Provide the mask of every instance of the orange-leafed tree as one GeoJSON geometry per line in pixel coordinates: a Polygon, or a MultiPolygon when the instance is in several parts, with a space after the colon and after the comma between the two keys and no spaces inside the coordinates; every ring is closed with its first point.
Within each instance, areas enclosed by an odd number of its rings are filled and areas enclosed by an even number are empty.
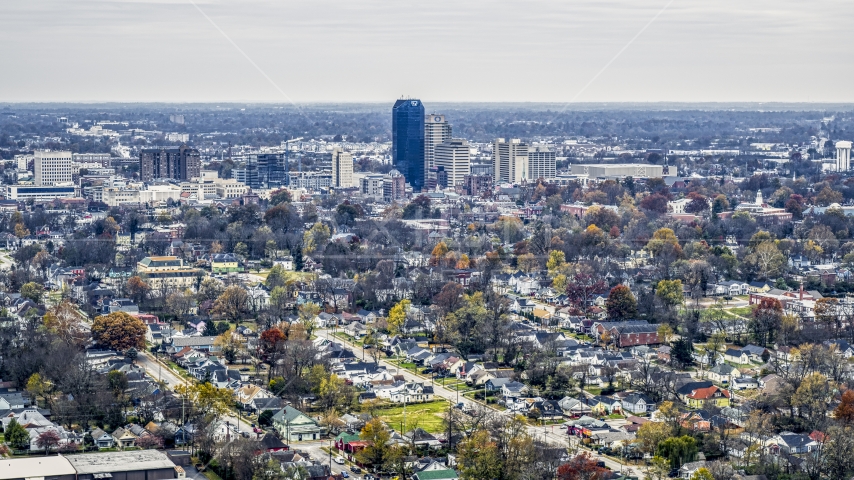
{"type": "Polygon", "coordinates": [[[567,463],[559,467],[557,471],[557,478],[560,480],[604,480],[611,477],[608,470],[597,465],[597,461],[586,452],[576,456],[567,463]]]}
{"type": "Polygon", "coordinates": [[[147,328],[141,320],[124,312],[114,312],[107,315],[102,315],[95,318],[91,328],[93,338],[99,343],[110,348],[121,351],[127,350],[133,347],[138,348],[145,348],[145,336],[147,328]]]}

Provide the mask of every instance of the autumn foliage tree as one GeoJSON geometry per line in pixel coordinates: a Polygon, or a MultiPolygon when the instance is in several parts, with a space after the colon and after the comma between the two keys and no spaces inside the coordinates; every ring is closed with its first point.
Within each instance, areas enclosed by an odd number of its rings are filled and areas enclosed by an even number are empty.
{"type": "Polygon", "coordinates": [[[757,343],[764,346],[773,340],[774,333],[778,330],[783,314],[782,304],[777,299],[771,298],[763,298],[754,311],[749,323],[749,327],[757,343]]]}
{"type": "Polygon", "coordinates": [[[566,290],[567,297],[576,311],[586,313],[593,295],[597,293],[607,290],[607,285],[604,281],[586,273],[577,273],[568,283],[566,290]]]}
{"type": "Polygon", "coordinates": [[[611,477],[608,469],[598,466],[598,462],[586,452],[574,457],[567,463],[559,467],[557,471],[557,478],[560,480],[605,480],[611,477]]]}
{"type": "Polygon", "coordinates": [[[227,288],[216,300],[214,306],[214,312],[226,318],[230,321],[236,323],[249,311],[249,296],[245,289],[236,285],[234,285],[227,288]]]}
{"type": "Polygon", "coordinates": [[[129,296],[135,303],[140,304],[147,296],[151,289],[149,285],[138,276],[129,277],[126,287],[129,296]]]}
{"type": "Polygon", "coordinates": [[[619,285],[611,289],[605,304],[606,310],[609,318],[618,321],[632,319],[637,316],[637,302],[629,287],[623,285],[619,285]]]}
{"type": "Polygon", "coordinates": [[[848,424],[854,424],[854,390],[846,390],[841,396],[840,402],[834,411],[834,417],[839,421],[848,424]]]}
{"type": "Polygon", "coordinates": [[[93,338],[99,343],[115,350],[124,351],[132,347],[141,348],[145,348],[145,341],[146,327],[140,319],[132,316],[124,312],[114,312],[107,315],[102,315],[95,318],[91,328],[93,338]]]}

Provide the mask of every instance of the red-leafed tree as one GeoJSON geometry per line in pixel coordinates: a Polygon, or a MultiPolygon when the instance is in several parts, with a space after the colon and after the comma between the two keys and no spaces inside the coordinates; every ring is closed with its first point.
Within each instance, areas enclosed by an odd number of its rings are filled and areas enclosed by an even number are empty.
{"type": "Polygon", "coordinates": [[[142,449],[153,449],[162,448],[164,443],[162,438],[158,436],[154,435],[147,435],[139,437],[135,441],[135,445],[142,449]]]}
{"type": "Polygon", "coordinates": [[[645,210],[662,214],[667,213],[669,199],[665,196],[658,193],[654,193],[643,198],[640,203],[640,207],[645,210]]]}
{"type": "Polygon", "coordinates": [[[597,465],[597,461],[585,452],[575,457],[567,463],[559,467],[557,471],[557,478],[560,480],[605,480],[610,477],[610,471],[597,465]]]}
{"type": "Polygon", "coordinates": [[[47,430],[38,435],[36,439],[36,446],[45,450],[46,455],[52,450],[58,447],[60,443],[61,439],[59,435],[56,431],[51,429],[52,430],[47,430]]]}
{"type": "Polygon", "coordinates": [[[287,337],[281,329],[277,327],[273,327],[261,332],[259,346],[264,357],[269,357],[274,352],[278,350],[283,342],[287,340],[287,337]]]}
{"type": "Polygon", "coordinates": [[[783,314],[783,309],[779,300],[772,298],[762,298],[760,302],[755,310],[749,323],[750,328],[756,342],[763,346],[767,346],[773,339],[774,332],[778,331],[779,329],[783,314]]]}
{"type": "Polygon", "coordinates": [[[607,285],[604,281],[586,273],[578,273],[568,282],[566,293],[569,301],[577,312],[586,313],[590,305],[593,295],[597,293],[601,293],[607,290],[607,285]]]}

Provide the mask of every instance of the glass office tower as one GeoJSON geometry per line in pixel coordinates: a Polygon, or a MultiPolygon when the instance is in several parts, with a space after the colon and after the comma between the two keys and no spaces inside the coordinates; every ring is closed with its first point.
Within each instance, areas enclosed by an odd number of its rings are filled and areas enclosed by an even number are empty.
{"type": "Polygon", "coordinates": [[[394,167],[404,175],[406,181],[411,184],[414,192],[420,192],[424,186],[425,166],[425,110],[421,101],[417,99],[401,99],[396,101],[393,107],[392,130],[392,157],[394,167]]]}

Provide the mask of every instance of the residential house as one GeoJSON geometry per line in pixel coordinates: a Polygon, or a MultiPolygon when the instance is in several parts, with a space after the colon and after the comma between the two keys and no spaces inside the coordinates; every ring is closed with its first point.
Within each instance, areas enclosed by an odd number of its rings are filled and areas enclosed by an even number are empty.
{"type": "Polygon", "coordinates": [[[111,448],[116,444],[114,437],[103,430],[99,428],[93,428],[90,432],[94,445],[99,448],[111,448]]]}
{"type": "Polygon", "coordinates": [[[686,402],[688,406],[696,408],[703,408],[707,403],[712,403],[720,407],[725,407],[730,405],[730,392],[713,385],[712,387],[699,388],[694,390],[686,396],[686,402]]]}
{"type": "Polygon", "coordinates": [[[740,390],[754,389],[758,389],[759,385],[757,380],[751,377],[742,376],[744,377],[738,377],[732,378],[730,385],[730,389],[737,391],[740,390]]]}
{"type": "Polygon", "coordinates": [[[325,431],[315,420],[301,412],[289,406],[286,406],[272,417],[272,422],[274,427],[279,433],[280,438],[287,442],[311,440],[319,440],[325,431]]]}
{"type": "Polygon", "coordinates": [[[655,402],[645,395],[640,393],[631,393],[620,399],[621,408],[626,411],[636,414],[644,414],[653,412],[656,408],[655,402]]]}
{"type": "Polygon", "coordinates": [[[733,378],[740,376],[740,372],[734,367],[725,363],[715,365],[715,366],[708,370],[707,375],[710,380],[722,384],[729,384],[733,378]]]}
{"type": "Polygon", "coordinates": [[[520,398],[528,392],[528,387],[521,383],[514,381],[509,382],[505,383],[501,386],[501,392],[505,400],[512,399],[516,399],[520,398]]]}
{"type": "Polygon", "coordinates": [[[123,427],[119,427],[113,431],[112,436],[114,440],[116,445],[120,448],[126,448],[134,446],[136,441],[138,437],[129,430],[123,427]]]}
{"type": "Polygon", "coordinates": [[[808,435],[804,434],[798,434],[786,431],[773,437],[770,441],[771,445],[768,450],[772,453],[778,454],[782,452],[793,455],[807,453],[814,451],[819,447],[819,443],[808,435]]]}

